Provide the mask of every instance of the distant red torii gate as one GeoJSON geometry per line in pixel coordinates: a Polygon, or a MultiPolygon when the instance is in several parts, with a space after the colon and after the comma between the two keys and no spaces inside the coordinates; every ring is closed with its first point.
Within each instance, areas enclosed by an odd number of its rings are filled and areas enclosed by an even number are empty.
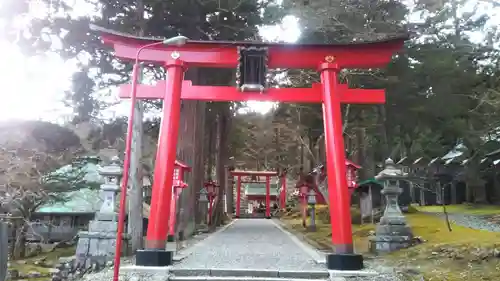
{"type": "MultiPolygon", "coordinates": [[[[331,224],[332,228],[332,242],[335,253],[327,255],[327,265],[328,269],[354,270],[363,268],[363,259],[361,255],[354,254],[350,210],[350,196],[347,188],[341,107],[341,103],[385,103],[384,90],[362,89],[352,89],[338,81],[339,71],[348,68],[374,68],[383,67],[389,63],[393,54],[402,47],[408,35],[376,42],[328,45],[317,44],[301,45],[274,43],[230,42],[224,41],[194,41],[179,37],[168,39],[144,38],[92,26],[93,30],[100,32],[104,43],[114,48],[116,57],[128,60],[135,60],[132,84],[121,86],[120,97],[131,98],[134,105],[136,99],[163,99],[163,112],[155,167],[151,207],[145,249],[137,252],[136,259],[137,265],[150,266],[167,266],[173,263],[173,253],[165,250],[168,229],[164,213],[169,212],[171,202],[174,164],[176,155],[181,99],[192,99],[210,101],[245,101],[252,100],[263,101],[323,103],[323,118],[324,122],[331,224]],[[320,72],[321,83],[309,88],[267,88],[266,79],[267,69],[315,69],[320,72]],[[238,87],[224,86],[198,86],[184,80],[184,74],[188,66],[199,67],[238,68],[238,87]],[[155,86],[138,85],[137,80],[140,60],[163,65],[167,71],[166,79],[155,86]]],[[[122,197],[125,197],[128,172],[132,126],[129,122],[127,141],[122,197]]],[[[114,279],[117,280],[117,268],[114,279]]]]}
{"type": "Polygon", "coordinates": [[[266,193],[265,197],[266,207],[266,211],[265,215],[267,219],[271,219],[270,208],[270,178],[273,177],[278,176],[278,172],[270,171],[252,171],[234,170],[230,172],[232,176],[237,178],[237,185],[236,190],[237,194],[235,215],[237,219],[240,217],[241,201],[241,183],[249,183],[262,182],[260,181],[246,180],[242,180],[242,176],[259,177],[265,177],[265,187],[266,193]]]}

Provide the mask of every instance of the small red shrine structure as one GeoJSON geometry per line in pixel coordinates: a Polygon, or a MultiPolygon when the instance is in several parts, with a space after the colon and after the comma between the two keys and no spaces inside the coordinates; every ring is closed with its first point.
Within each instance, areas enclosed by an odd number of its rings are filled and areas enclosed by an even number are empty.
{"type": "MultiPolygon", "coordinates": [[[[342,124],[341,103],[377,104],[385,102],[384,90],[376,89],[351,89],[347,84],[339,82],[339,74],[342,69],[353,68],[376,68],[383,67],[389,63],[393,54],[402,47],[407,36],[372,42],[360,42],[348,44],[312,44],[306,45],[252,42],[205,41],[188,40],[184,36],[167,39],[144,38],[92,26],[93,30],[100,32],[104,43],[114,48],[116,57],[127,60],[135,60],[133,71],[132,84],[122,86],[120,94],[121,98],[132,98],[132,106],[137,99],[163,99],[163,112],[155,166],[151,207],[145,249],[137,251],[136,264],[144,266],[167,266],[173,263],[173,253],[165,249],[169,224],[165,223],[165,213],[171,209],[172,185],[178,135],[181,99],[212,101],[245,101],[252,100],[261,101],[322,103],[326,146],[330,212],[334,253],[327,255],[327,265],[328,269],[347,270],[355,270],[363,268],[363,256],[354,253],[350,209],[350,197],[347,182],[342,124]],[[310,88],[269,88],[266,79],[269,69],[315,69],[320,73],[321,83],[315,84],[310,88]],[[184,74],[189,66],[196,67],[229,68],[237,69],[237,86],[200,86],[184,80],[184,74]],[[153,86],[137,84],[140,60],[162,65],[166,71],[166,79],[153,86]]],[[[124,174],[122,189],[125,194],[128,175],[132,127],[130,122],[128,129],[124,174]]],[[[119,260],[123,223],[118,229],[117,250],[118,261],[115,265],[115,281],[118,277],[119,260]]],[[[124,209],[120,207],[120,213],[124,213],[124,209]]],[[[123,198],[120,205],[126,204],[123,198]]]]}
{"type": "Polygon", "coordinates": [[[210,179],[204,183],[204,186],[208,200],[208,205],[209,203],[208,210],[208,221],[207,219],[208,224],[211,224],[212,214],[215,201],[216,198],[219,185],[214,181],[210,179]]]}
{"type": "MultiPolygon", "coordinates": [[[[324,205],[328,203],[324,195],[321,191],[318,186],[326,177],[325,166],[321,165],[315,173],[320,173],[319,179],[318,181],[314,180],[314,182],[307,183],[304,179],[301,179],[297,182],[295,194],[303,200],[306,200],[310,189],[314,190],[317,204],[324,205]],[[307,186],[307,189],[301,187],[307,186]]],[[[345,160],[347,187],[350,193],[358,187],[357,182],[358,178],[357,171],[362,167],[347,159],[345,160]]]]}
{"type": "Polygon", "coordinates": [[[181,162],[176,160],[174,165],[173,186],[173,194],[171,200],[171,206],[169,214],[169,230],[168,234],[167,241],[172,242],[175,240],[175,234],[176,214],[177,202],[182,191],[184,189],[188,187],[184,180],[185,178],[185,173],[191,171],[190,167],[181,162]]]}
{"type": "Polygon", "coordinates": [[[346,163],[347,179],[347,183],[348,189],[352,191],[353,190],[358,187],[357,183],[358,179],[357,172],[361,167],[353,162],[347,159],[346,158],[345,165],[346,163]]]}
{"type": "MultiPolygon", "coordinates": [[[[252,183],[265,182],[265,206],[266,208],[265,215],[267,219],[271,219],[270,204],[271,206],[270,183],[271,177],[278,176],[278,172],[270,171],[246,171],[234,170],[230,172],[232,176],[237,178],[236,183],[237,183],[236,190],[236,207],[235,214],[236,218],[240,218],[241,200],[241,183],[252,183]]],[[[252,198],[255,199],[262,199],[260,198],[252,198]]],[[[276,200],[276,198],[273,199],[276,200]]]]}

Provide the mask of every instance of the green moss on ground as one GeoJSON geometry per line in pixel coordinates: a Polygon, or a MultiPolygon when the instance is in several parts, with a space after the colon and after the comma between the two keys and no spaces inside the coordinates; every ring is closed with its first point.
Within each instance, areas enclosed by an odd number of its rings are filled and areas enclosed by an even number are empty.
{"type": "MultiPolygon", "coordinates": [[[[44,275],[48,274],[52,268],[56,265],[61,257],[69,257],[74,255],[76,248],[74,247],[68,247],[66,248],[58,248],[53,251],[40,254],[36,256],[24,259],[18,260],[9,261],[9,270],[16,270],[22,275],[26,275],[32,272],[38,272],[44,275]],[[33,264],[37,261],[40,261],[43,260],[45,261],[39,265],[33,264]],[[48,266],[43,266],[44,263],[48,266]]],[[[48,280],[52,278],[42,277],[40,278],[29,278],[29,280],[43,281],[48,280]]]]}
{"type": "MultiPolygon", "coordinates": [[[[492,280],[500,280],[500,233],[472,229],[452,224],[452,232],[449,232],[445,221],[435,216],[415,212],[406,215],[409,224],[412,228],[414,235],[420,238],[425,242],[416,246],[379,257],[380,262],[396,268],[401,271],[406,280],[416,280],[421,281],[422,275],[426,281],[492,280]]],[[[301,220],[289,215],[282,218],[288,228],[303,235],[320,249],[331,250],[331,229],[329,224],[318,221],[318,232],[309,233],[302,227],[301,220]]],[[[353,237],[356,251],[368,255],[369,246],[368,241],[370,234],[374,229],[374,225],[366,224],[362,225],[353,225],[353,237]]],[[[475,210],[475,212],[483,214],[492,208],[485,210],[475,210]]]]}

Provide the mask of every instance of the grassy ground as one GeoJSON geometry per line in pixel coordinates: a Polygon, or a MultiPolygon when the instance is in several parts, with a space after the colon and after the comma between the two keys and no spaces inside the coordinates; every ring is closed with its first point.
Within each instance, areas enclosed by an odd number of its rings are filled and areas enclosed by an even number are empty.
{"type": "MultiPolygon", "coordinates": [[[[422,238],[424,243],[410,248],[379,257],[379,260],[400,270],[407,280],[422,280],[420,276],[429,281],[488,280],[500,280],[500,233],[476,230],[452,224],[452,232],[449,232],[443,219],[417,212],[413,214],[408,214],[407,219],[413,230],[414,235],[422,238]]],[[[305,236],[307,240],[319,248],[325,250],[330,250],[331,246],[330,236],[331,232],[330,225],[318,220],[318,231],[310,234],[302,228],[300,218],[295,214],[287,214],[282,219],[288,228],[305,236]]],[[[355,247],[358,252],[368,254],[368,240],[370,232],[374,230],[374,225],[367,224],[363,225],[353,225],[353,235],[355,247]]]]}
{"type": "MultiPolygon", "coordinates": [[[[447,213],[455,213],[469,215],[487,216],[490,215],[500,215],[500,206],[482,205],[458,204],[460,205],[450,205],[446,206],[447,213]]],[[[422,212],[443,213],[443,206],[421,206],[415,205],[414,207],[418,210],[422,212]]]]}
{"type": "MultiPolygon", "coordinates": [[[[37,256],[24,259],[20,260],[9,261],[9,270],[17,270],[21,275],[25,275],[34,272],[38,272],[44,275],[48,274],[50,269],[57,265],[59,258],[73,256],[75,253],[75,247],[70,247],[66,248],[58,248],[51,252],[43,253],[37,256]],[[41,260],[45,261],[39,265],[35,264],[36,262],[41,260]]],[[[51,280],[51,277],[43,277],[41,278],[30,278],[29,280],[43,281],[44,280],[51,280]]]]}

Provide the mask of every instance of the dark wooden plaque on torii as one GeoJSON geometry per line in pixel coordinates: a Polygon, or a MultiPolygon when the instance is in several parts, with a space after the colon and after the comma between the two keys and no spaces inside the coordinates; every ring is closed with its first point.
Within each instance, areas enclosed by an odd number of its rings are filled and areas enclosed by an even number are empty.
{"type": "Polygon", "coordinates": [[[332,230],[332,242],[335,252],[327,256],[328,269],[355,270],[362,268],[363,258],[353,252],[353,245],[350,206],[350,195],[347,186],[344,143],[342,129],[341,103],[380,104],[385,102],[384,89],[352,89],[338,80],[339,71],[343,69],[384,67],[390,62],[393,54],[401,48],[408,36],[400,36],[375,42],[358,42],[350,44],[309,44],[303,45],[291,44],[251,42],[205,41],[188,40],[180,37],[170,39],[137,37],[93,26],[92,29],[99,32],[105,44],[114,48],[116,57],[126,60],[136,60],[132,85],[123,85],[120,90],[120,98],[145,99],[163,99],[163,110],[154,177],[151,208],[145,249],[137,253],[137,265],[165,266],[172,264],[172,254],[164,250],[167,236],[167,226],[165,213],[169,212],[172,193],[172,176],[175,163],[181,99],[211,101],[258,101],[322,103],[325,134],[330,211],[332,230]],[[311,88],[268,88],[266,77],[269,69],[314,69],[321,73],[321,83],[314,84],[311,88]],[[238,77],[237,86],[203,86],[193,85],[191,81],[184,80],[184,72],[190,67],[232,68],[237,70],[238,77]],[[155,86],[136,84],[138,61],[143,61],[160,64],[167,70],[166,80],[158,82],[155,86]]]}

